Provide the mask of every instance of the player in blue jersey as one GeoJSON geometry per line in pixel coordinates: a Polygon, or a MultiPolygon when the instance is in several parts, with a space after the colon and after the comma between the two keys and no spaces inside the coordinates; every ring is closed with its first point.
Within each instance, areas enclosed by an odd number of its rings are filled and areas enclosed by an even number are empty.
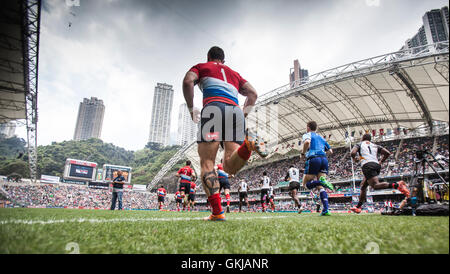
{"type": "Polygon", "coordinates": [[[321,216],[329,216],[330,214],[328,210],[328,195],[324,187],[333,190],[334,188],[332,184],[326,180],[326,176],[328,173],[328,164],[327,153],[331,154],[332,150],[330,146],[323,137],[316,133],[317,128],[317,124],[314,120],[307,123],[307,133],[302,136],[303,148],[302,157],[306,157],[303,181],[303,186],[311,190],[315,189],[319,192],[319,196],[321,200],[323,207],[321,214],[321,216]]]}
{"type": "Polygon", "coordinates": [[[223,164],[222,163],[218,163],[216,167],[218,175],[219,182],[220,184],[220,188],[219,193],[221,193],[222,188],[224,191],[226,202],[226,212],[229,213],[230,213],[230,204],[231,200],[230,189],[229,177],[228,173],[225,172],[223,168],[223,164]]]}

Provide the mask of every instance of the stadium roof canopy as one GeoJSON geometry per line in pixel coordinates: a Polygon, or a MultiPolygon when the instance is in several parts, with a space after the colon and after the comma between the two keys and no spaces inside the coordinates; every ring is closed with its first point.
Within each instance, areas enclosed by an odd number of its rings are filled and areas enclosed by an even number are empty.
{"type": "MultiPolygon", "coordinates": [[[[247,119],[249,129],[257,132],[262,135],[272,148],[279,153],[299,147],[299,141],[306,130],[306,122],[315,120],[319,126],[318,132],[332,141],[341,142],[353,133],[355,138],[362,133],[375,131],[378,135],[381,129],[385,135],[399,129],[414,129],[425,126],[431,130],[435,121],[448,122],[449,118],[449,41],[387,54],[359,61],[312,75],[306,79],[291,83],[259,96],[254,110],[247,119]]],[[[195,168],[199,171],[199,159],[195,142],[182,148],[165,166],[169,166],[184,158],[189,158],[193,163],[195,168]]],[[[155,185],[169,169],[162,168],[150,185],[155,185]]],[[[217,162],[221,159],[219,154],[217,162]]]]}
{"type": "Polygon", "coordinates": [[[24,119],[26,124],[28,136],[28,147],[31,177],[35,180],[36,168],[36,137],[37,115],[37,87],[39,38],[40,20],[41,0],[10,0],[1,2],[0,18],[0,123],[5,123],[14,120],[19,120],[24,119]]]}

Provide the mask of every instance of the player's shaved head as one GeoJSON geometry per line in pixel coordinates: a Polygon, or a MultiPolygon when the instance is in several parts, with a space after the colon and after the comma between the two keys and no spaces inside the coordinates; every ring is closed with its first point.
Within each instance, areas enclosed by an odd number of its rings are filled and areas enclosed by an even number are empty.
{"type": "Polygon", "coordinates": [[[219,60],[222,62],[224,62],[225,56],[224,52],[220,47],[214,46],[208,51],[207,57],[209,62],[210,61],[215,60],[219,60]]]}

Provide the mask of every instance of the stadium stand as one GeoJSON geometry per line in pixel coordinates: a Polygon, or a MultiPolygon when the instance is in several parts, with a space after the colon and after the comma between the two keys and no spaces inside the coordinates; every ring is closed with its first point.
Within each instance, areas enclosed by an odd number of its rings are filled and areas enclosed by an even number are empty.
{"type": "MultiPolygon", "coordinates": [[[[74,185],[62,183],[57,184],[0,182],[1,203],[3,207],[37,207],[109,209],[111,200],[111,194],[109,189],[99,189],[91,188],[85,185],[74,185]]],[[[250,185],[249,199],[252,211],[257,211],[259,207],[259,181],[263,171],[267,171],[275,186],[275,195],[277,210],[293,210],[293,205],[283,184],[287,169],[293,164],[302,169],[304,163],[298,159],[298,156],[280,160],[265,165],[251,166],[237,174],[235,178],[231,179],[232,198],[231,205],[232,210],[237,209],[238,200],[237,185],[240,179],[245,179],[250,185]]],[[[397,180],[397,176],[409,177],[413,170],[415,151],[419,149],[433,148],[435,154],[449,159],[448,134],[435,137],[417,137],[377,142],[391,151],[392,155],[383,168],[381,177],[397,180]]],[[[330,196],[331,210],[348,210],[351,206],[351,197],[346,195],[353,192],[351,166],[348,146],[334,149],[334,153],[330,158],[330,178],[336,188],[334,192],[337,196],[330,196]]],[[[156,193],[125,190],[124,197],[124,209],[157,209],[156,193]]],[[[382,210],[384,206],[384,200],[391,200],[397,207],[402,198],[398,193],[394,193],[378,196],[374,201],[374,210],[382,210]]],[[[315,206],[311,199],[309,191],[301,188],[300,197],[305,208],[314,211],[315,206]]],[[[196,210],[208,210],[205,196],[200,185],[198,193],[196,210]]],[[[359,189],[359,183],[362,175],[359,166],[355,164],[356,193],[359,189]]],[[[176,206],[174,199],[169,195],[164,209],[175,210],[176,206]]],[[[445,168],[448,174],[448,163],[442,162],[445,168]]]]}

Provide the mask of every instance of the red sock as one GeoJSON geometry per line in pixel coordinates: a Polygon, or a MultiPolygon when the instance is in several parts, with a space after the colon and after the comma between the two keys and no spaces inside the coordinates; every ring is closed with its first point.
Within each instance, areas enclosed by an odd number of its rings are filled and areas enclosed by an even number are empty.
{"type": "Polygon", "coordinates": [[[209,197],[208,196],[208,200],[211,206],[213,215],[218,215],[222,213],[223,212],[222,208],[221,201],[220,193],[215,193],[217,194],[214,194],[209,197]]]}
{"type": "Polygon", "coordinates": [[[230,201],[231,197],[230,194],[226,194],[225,196],[226,198],[226,202],[227,206],[230,206],[230,201]]]}
{"type": "Polygon", "coordinates": [[[245,141],[238,149],[237,154],[238,152],[239,157],[246,161],[248,161],[248,159],[249,159],[251,155],[251,151],[249,151],[245,143],[245,141]]]}

